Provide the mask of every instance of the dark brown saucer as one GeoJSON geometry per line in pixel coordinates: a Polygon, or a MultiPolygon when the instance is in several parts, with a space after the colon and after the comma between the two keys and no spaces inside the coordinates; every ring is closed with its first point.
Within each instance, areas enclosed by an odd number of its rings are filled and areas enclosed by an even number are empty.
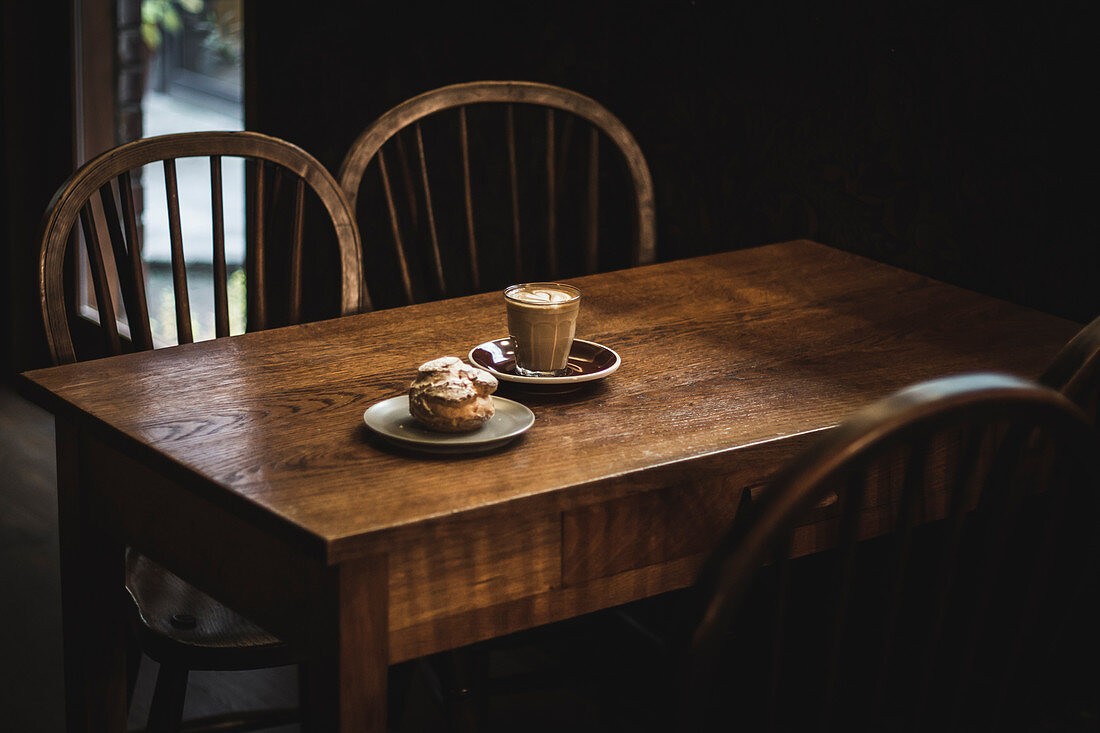
{"type": "Polygon", "coordinates": [[[574,339],[568,359],[567,367],[569,371],[567,375],[551,377],[535,377],[519,375],[515,370],[515,352],[510,338],[502,338],[480,344],[472,349],[468,356],[471,363],[490,372],[509,387],[547,394],[563,393],[581,389],[586,383],[602,379],[616,371],[621,363],[621,358],[614,350],[597,343],[580,339],[574,339]]]}

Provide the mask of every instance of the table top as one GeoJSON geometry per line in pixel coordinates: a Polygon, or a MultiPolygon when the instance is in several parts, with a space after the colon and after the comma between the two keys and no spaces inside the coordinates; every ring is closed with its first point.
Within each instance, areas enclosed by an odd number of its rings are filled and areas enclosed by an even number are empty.
{"type": "Polygon", "coordinates": [[[829,427],[862,405],[915,381],[962,371],[999,370],[1035,377],[1079,325],[807,241],[796,241],[572,279],[584,293],[576,336],[608,345],[622,355],[621,369],[589,390],[555,398],[505,394],[531,406],[537,417],[531,430],[501,451],[460,457],[420,455],[390,448],[366,430],[361,416],[368,405],[405,392],[420,363],[442,355],[464,356],[473,345],[506,335],[503,298],[496,292],[29,372],[23,375],[25,391],[40,404],[96,433],[195,492],[333,563],[402,528],[456,515],[568,507],[597,501],[612,478],[620,492],[633,474],[683,465],[702,457],[829,427]]]}

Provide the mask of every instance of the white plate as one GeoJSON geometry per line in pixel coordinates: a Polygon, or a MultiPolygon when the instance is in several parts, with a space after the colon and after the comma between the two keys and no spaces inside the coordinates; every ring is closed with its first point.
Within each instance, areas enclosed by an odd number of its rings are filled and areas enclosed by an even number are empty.
{"type": "Polygon", "coordinates": [[[445,454],[487,451],[508,443],[531,427],[535,418],[531,410],[520,403],[493,395],[495,415],[475,431],[464,433],[446,433],[431,431],[422,426],[410,413],[407,394],[372,404],[364,413],[364,423],[372,430],[390,442],[401,447],[428,452],[445,454]]]}

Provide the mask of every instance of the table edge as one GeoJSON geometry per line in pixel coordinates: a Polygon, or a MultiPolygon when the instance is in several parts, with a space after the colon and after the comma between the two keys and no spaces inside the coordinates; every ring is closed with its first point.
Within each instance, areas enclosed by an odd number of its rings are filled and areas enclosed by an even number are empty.
{"type": "Polygon", "coordinates": [[[330,554],[329,540],[306,529],[286,518],[236,492],[227,491],[220,484],[101,419],[90,414],[35,381],[24,372],[17,375],[16,390],[30,401],[48,411],[57,419],[68,420],[83,429],[88,429],[104,442],[133,460],[144,465],[182,487],[193,490],[195,495],[251,524],[272,532],[277,538],[303,551],[310,557],[327,562],[330,554]]]}

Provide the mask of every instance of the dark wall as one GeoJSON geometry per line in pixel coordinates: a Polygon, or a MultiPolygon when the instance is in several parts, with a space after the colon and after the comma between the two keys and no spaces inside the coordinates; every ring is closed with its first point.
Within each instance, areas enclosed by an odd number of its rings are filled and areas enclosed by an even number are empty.
{"type": "Polygon", "coordinates": [[[53,2],[31,3],[5,1],[0,9],[0,71],[2,78],[0,141],[0,284],[0,362],[3,375],[45,363],[47,359],[37,294],[37,241],[42,215],[57,186],[71,174],[74,161],[71,58],[70,54],[71,12],[69,3],[53,2]]]}
{"type": "Polygon", "coordinates": [[[480,79],[526,79],[564,85],[603,101],[634,132],[649,161],[657,189],[660,257],[675,258],[805,236],[1036,308],[1084,321],[1100,312],[1095,226],[1090,215],[1095,189],[1096,144],[1089,116],[1096,53],[1088,2],[1042,4],[734,2],[668,0],[644,3],[447,4],[354,2],[297,4],[293,12],[261,1],[246,3],[251,68],[246,106],[248,127],[290,139],[308,149],[335,171],[355,135],[371,120],[403,99],[444,84],[480,79]]]}
{"type": "MultiPolygon", "coordinates": [[[[247,120],[249,127],[296,141],[334,170],[361,127],[404,98],[443,84],[479,79],[529,79],[568,86],[601,100],[633,130],[649,160],[657,188],[660,256],[674,258],[804,236],[1083,322],[1100,312],[1095,210],[1097,142],[1091,110],[1097,93],[1095,23],[1086,1],[1051,4],[730,2],[566,3],[450,4],[341,2],[283,4],[245,0],[248,65],[247,120]]],[[[2,3],[2,185],[0,229],[0,354],[6,374],[45,361],[35,286],[36,241],[42,213],[54,189],[73,171],[70,2],[2,3]]]]}

